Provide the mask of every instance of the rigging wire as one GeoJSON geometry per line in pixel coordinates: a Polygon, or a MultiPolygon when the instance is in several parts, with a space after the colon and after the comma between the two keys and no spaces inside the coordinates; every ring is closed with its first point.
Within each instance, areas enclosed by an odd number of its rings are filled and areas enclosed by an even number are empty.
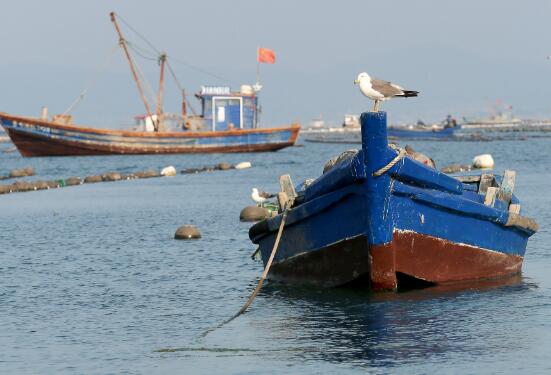
{"type": "Polygon", "coordinates": [[[155,108],[157,104],[156,95],[155,95],[151,85],[147,79],[147,78],[143,72],[138,64],[134,64],[136,68],[138,74],[143,82],[146,90],[150,96],[150,100],[155,104],[155,108]]]}
{"type": "Polygon", "coordinates": [[[195,70],[204,74],[223,81],[237,85],[237,83],[236,82],[224,77],[215,74],[201,68],[192,64],[186,62],[182,60],[177,59],[173,57],[171,57],[172,60],[187,67],[195,70]]]}
{"type": "Polygon", "coordinates": [[[84,88],[81,92],[77,97],[65,111],[62,115],[67,115],[77,107],[84,98],[88,91],[96,82],[97,77],[104,72],[107,67],[110,63],[115,53],[119,47],[118,42],[111,50],[107,57],[102,64],[98,66],[92,75],[84,86],[84,88]]]}
{"type": "Polygon", "coordinates": [[[128,47],[132,49],[137,55],[147,60],[156,61],[158,61],[158,57],[156,54],[155,56],[151,55],[146,55],[147,51],[139,47],[135,44],[127,40],[125,40],[126,43],[128,47]]]}
{"type": "Polygon", "coordinates": [[[169,69],[169,71],[174,80],[175,81],[178,88],[183,95],[183,98],[186,104],[190,109],[194,116],[197,114],[195,110],[191,104],[192,103],[187,100],[187,95],[186,95],[182,85],[181,84],[178,79],[172,67],[167,58],[166,63],[166,64],[169,69]]]}
{"type": "Polygon", "coordinates": [[[117,12],[117,19],[119,19],[132,31],[141,39],[155,52],[160,55],[161,53],[152,43],[135,29],[122,17],[117,12]]]}
{"type": "MultiPolygon", "coordinates": [[[[228,83],[237,84],[237,83],[229,79],[213,73],[194,65],[182,60],[171,57],[173,61],[181,64],[211,77],[219,79],[228,83]]],[[[157,49],[149,40],[135,29],[123,18],[117,13],[117,18],[121,20],[124,24],[149,46],[153,51],[160,55],[162,52],[157,49]]]]}

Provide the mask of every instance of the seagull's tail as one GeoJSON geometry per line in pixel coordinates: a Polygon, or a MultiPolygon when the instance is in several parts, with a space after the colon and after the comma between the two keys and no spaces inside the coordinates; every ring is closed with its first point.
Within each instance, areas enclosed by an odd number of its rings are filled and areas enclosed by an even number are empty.
{"type": "Polygon", "coordinates": [[[403,95],[400,96],[407,97],[414,97],[418,96],[419,91],[407,90],[403,90],[403,95]]]}

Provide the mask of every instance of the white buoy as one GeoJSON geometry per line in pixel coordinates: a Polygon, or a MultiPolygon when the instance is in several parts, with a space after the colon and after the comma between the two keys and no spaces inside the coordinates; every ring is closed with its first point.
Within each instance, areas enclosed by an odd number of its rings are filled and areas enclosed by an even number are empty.
{"type": "Polygon", "coordinates": [[[161,175],[166,176],[176,176],[176,170],[174,166],[170,166],[163,168],[160,173],[161,175]]]}
{"type": "Polygon", "coordinates": [[[248,161],[244,162],[241,162],[235,165],[235,169],[244,169],[249,168],[253,165],[249,162],[248,161]]]}
{"type": "Polygon", "coordinates": [[[494,162],[493,158],[491,154],[482,154],[474,157],[472,163],[474,168],[483,169],[492,169],[494,166],[494,162]]]}

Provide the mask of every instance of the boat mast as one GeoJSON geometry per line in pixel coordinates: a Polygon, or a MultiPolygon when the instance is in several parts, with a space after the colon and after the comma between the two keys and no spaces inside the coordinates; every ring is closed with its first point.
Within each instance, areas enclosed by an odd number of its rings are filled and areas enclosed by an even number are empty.
{"type": "Polygon", "coordinates": [[[163,110],[162,109],[163,100],[164,84],[164,73],[166,58],[166,53],[164,52],[160,55],[159,59],[160,67],[160,76],[159,89],[156,109],[157,119],[157,120],[160,125],[162,121],[161,118],[163,110]]]}
{"type": "MultiPolygon", "coordinates": [[[[132,60],[127,47],[126,42],[122,35],[121,31],[115,17],[115,12],[110,13],[111,20],[113,23],[119,37],[119,42],[123,49],[130,66],[132,74],[142,98],[146,111],[148,117],[152,119],[151,115],[151,111],[146,97],[143,90],[142,86],[136,71],[132,60]]],[[[155,131],[158,131],[158,125],[157,121],[153,121],[155,131]]]]}

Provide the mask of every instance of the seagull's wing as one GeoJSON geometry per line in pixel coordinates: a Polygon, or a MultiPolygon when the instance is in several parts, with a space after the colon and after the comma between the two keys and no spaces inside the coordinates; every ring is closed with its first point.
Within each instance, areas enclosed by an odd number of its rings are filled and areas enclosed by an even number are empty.
{"type": "Polygon", "coordinates": [[[261,191],[259,194],[260,197],[265,198],[271,198],[275,197],[275,194],[272,194],[267,192],[261,191]]]}
{"type": "Polygon", "coordinates": [[[386,97],[391,97],[405,94],[403,89],[399,86],[387,81],[372,78],[371,83],[373,89],[379,92],[386,97]]]}

